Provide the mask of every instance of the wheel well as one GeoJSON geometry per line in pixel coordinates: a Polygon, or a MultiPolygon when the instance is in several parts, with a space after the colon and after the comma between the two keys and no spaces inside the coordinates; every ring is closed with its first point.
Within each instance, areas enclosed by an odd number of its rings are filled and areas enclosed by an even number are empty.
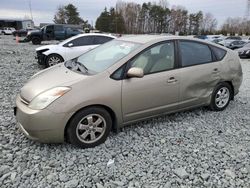
{"type": "Polygon", "coordinates": [[[234,100],[234,87],[232,83],[232,81],[225,81],[225,83],[228,83],[231,87],[232,91],[231,100],[234,100]]]}
{"type": "Polygon", "coordinates": [[[61,57],[64,62],[64,58],[59,54],[55,53],[50,53],[52,54],[46,55],[46,61],[48,57],[52,55],[56,55],[60,57],[60,59],[61,57]]]}
{"type": "Polygon", "coordinates": [[[33,36],[31,39],[31,40],[36,39],[36,38],[41,40],[41,37],[39,36],[33,36]]]}
{"type": "Polygon", "coordinates": [[[71,116],[66,125],[64,131],[64,138],[67,142],[68,141],[67,138],[67,129],[69,125],[70,122],[75,115],[76,114],[80,111],[87,108],[94,107],[104,108],[110,115],[112,120],[112,131],[117,131],[117,119],[115,114],[113,110],[110,108],[104,105],[89,105],[91,106],[87,106],[78,110],[71,116]]]}

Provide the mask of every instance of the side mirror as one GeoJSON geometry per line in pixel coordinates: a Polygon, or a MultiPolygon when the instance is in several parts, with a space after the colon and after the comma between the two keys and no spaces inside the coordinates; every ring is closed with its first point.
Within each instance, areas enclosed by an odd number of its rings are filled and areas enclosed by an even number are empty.
{"type": "Polygon", "coordinates": [[[72,47],[73,45],[73,43],[69,43],[68,46],[68,47],[72,47]]]}
{"type": "Polygon", "coordinates": [[[127,76],[130,78],[134,77],[141,78],[144,76],[144,73],[142,68],[133,67],[129,69],[127,73],[127,76]]]}

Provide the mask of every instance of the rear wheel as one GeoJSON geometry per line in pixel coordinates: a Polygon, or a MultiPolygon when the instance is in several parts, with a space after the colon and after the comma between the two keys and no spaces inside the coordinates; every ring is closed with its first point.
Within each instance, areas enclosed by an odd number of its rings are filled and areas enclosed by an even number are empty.
{"type": "Polygon", "coordinates": [[[213,92],[210,105],[210,109],[214,110],[215,111],[221,111],[225,109],[228,105],[232,97],[233,91],[232,92],[232,87],[227,83],[219,83],[215,88],[213,92]]]}
{"type": "Polygon", "coordinates": [[[52,54],[48,56],[45,63],[46,67],[50,67],[55,65],[64,61],[64,60],[60,55],[56,54],[52,54]]]}
{"type": "Polygon", "coordinates": [[[71,120],[67,129],[67,137],[69,141],[69,142],[78,147],[85,148],[95,147],[96,146],[104,142],[108,136],[110,132],[112,125],[112,120],[110,115],[105,109],[97,107],[89,107],[91,108],[84,109],[78,112],[71,120]]]}
{"type": "Polygon", "coordinates": [[[36,45],[41,44],[41,39],[37,37],[33,37],[35,38],[32,38],[32,44],[36,45]]]}

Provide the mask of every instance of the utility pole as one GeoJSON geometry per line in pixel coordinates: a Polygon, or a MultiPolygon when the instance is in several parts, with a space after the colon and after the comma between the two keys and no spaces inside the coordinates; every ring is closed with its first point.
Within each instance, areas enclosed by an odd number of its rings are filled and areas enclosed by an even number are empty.
{"type": "Polygon", "coordinates": [[[247,0],[246,13],[245,17],[248,19],[250,19],[250,0],[247,0]]]}
{"type": "Polygon", "coordinates": [[[31,5],[31,0],[29,0],[29,6],[31,18],[32,22],[33,20],[33,18],[31,5]]]}

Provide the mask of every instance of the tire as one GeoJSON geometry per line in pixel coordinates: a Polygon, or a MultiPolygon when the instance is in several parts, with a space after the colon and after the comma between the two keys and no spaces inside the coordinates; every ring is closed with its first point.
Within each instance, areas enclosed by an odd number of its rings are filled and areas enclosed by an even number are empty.
{"type": "Polygon", "coordinates": [[[221,111],[225,109],[229,104],[231,99],[232,99],[233,92],[232,88],[228,83],[224,82],[223,83],[219,83],[215,88],[212,94],[210,105],[210,109],[214,111],[221,111]]]}
{"type": "Polygon", "coordinates": [[[112,120],[110,115],[105,109],[97,107],[91,107],[82,110],[76,113],[70,121],[66,131],[67,136],[67,140],[72,144],[78,147],[83,148],[91,148],[100,145],[100,144],[105,142],[111,130],[112,124],[112,120]]]}
{"type": "Polygon", "coordinates": [[[55,65],[64,61],[64,60],[60,55],[56,54],[52,54],[50,55],[46,58],[45,65],[46,67],[50,67],[55,65]]]}
{"type": "Polygon", "coordinates": [[[32,38],[32,44],[37,45],[41,44],[41,39],[37,37],[33,37],[35,38],[32,38]]]}

